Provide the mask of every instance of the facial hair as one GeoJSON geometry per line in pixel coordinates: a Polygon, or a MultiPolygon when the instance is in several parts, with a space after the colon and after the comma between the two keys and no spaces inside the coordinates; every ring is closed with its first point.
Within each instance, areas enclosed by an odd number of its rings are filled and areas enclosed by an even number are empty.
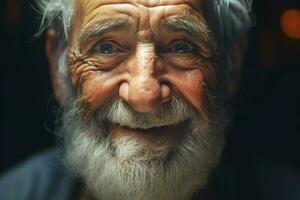
{"type": "Polygon", "coordinates": [[[190,199],[205,186],[212,170],[218,163],[223,147],[223,122],[220,118],[199,116],[196,114],[195,110],[179,99],[173,98],[171,102],[159,108],[154,113],[139,113],[133,110],[122,100],[117,100],[93,113],[88,113],[81,105],[74,101],[66,107],[62,115],[62,124],[59,130],[64,142],[66,164],[72,171],[82,177],[93,197],[98,200],[185,200],[190,199]],[[167,140],[158,140],[154,141],[144,140],[128,137],[112,138],[107,127],[107,122],[131,128],[152,128],[158,126],[170,126],[184,121],[188,122],[186,128],[180,133],[181,137],[174,142],[167,140]]]}

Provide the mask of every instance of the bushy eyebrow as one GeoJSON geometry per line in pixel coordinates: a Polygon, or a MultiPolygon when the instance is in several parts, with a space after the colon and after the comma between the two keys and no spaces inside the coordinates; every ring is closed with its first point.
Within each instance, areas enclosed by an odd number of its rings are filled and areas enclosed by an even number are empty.
{"type": "Polygon", "coordinates": [[[99,21],[95,24],[90,26],[83,31],[79,38],[79,43],[78,45],[80,49],[87,40],[96,36],[100,36],[108,32],[116,31],[124,28],[128,28],[130,26],[127,19],[106,19],[105,20],[99,21]]]}
{"type": "MultiPolygon", "coordinates": [[[[214,51],[216,47],[216,42],[211,31],[209,29],[207,25],[199,19],[191,16],[180,16],[176,17],[168,17],[162,20],[160,24],[162,28],[170,31],[171,32],[183,32],[185,33],[197,41],[198,41],[207,48],[214,51]]],[[[80,34],[78,46],[80,51],[85,42],[91,38],[103,35],[105,33],[119,30],[129,28],[130,24],[127,19],[117,18],[110,19],[103,19],[89,26],[80,34]]]]}
{"type": "Polygon", "coordinates": [[[213,34],[205,23],[198,19],[195,19],[195,17],[187,16],[181,16],[177,17],[169,17],[165,19],[161,22],[161,27],[168,30],[172,32],[183,32],[185,33],[196,40],[201,42],[205,45],[207,45],[210,47],[214,47],[216,46],[216,42],[213,36],[213,34]]]}

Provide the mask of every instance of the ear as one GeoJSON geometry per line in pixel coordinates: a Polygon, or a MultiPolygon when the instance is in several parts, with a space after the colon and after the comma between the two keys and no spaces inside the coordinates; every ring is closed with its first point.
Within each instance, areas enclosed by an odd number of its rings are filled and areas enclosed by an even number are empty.
{"type": "Polygon", "coordinates": [[[243,62],[244,60],[244,54],[246,50],[248,41],[246,33],[242,33],[238,38],[231,48],[230,57],[231,61],[231,65],[232,65],[229,73],[229,77],[227,81],[226,89],[225,94],[226,98],[230,100],[235,96],[236,91],[237,91],[241,76],[243,62]]]}
{"type": "Polygon", "coordinates": [[[63,89],[62,80],[60,80],[58,70],[59,69],[58,62],[58,57],[57,53],[59,41],[58,40],[57,34],[54,29],[49,29],[46,34],[46,54],[48,59],[50,70],[50,76],[55,97],[60,104],[62,104],[65,98],[64,92],[63,89]]]}

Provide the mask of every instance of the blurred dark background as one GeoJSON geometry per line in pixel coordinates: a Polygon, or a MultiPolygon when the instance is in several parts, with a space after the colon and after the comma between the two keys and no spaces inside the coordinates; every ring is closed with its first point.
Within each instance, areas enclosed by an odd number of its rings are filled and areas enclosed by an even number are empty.
{"type": "MultiPolygon", "coordinates": [[[[242,73],[242,78],[239,90],[233,103],[235,112],[233,127],[228,139],[227,152],[236,159],[242,158],[246,156],[257,155],[274,162],[287,164],[300,169],[300,65],[300,0],[256,0],[253,5],[256,16],[256,26],[252,28],[249,34],[249,45],[246,55],[245,66],[242,73]]],[[[29,1],[21,0],[1,0],[0,39],[2,47],[0,53],[1,96],[0,101],[1,124],[0,141],[0,173],[12,166],[17,164],[35,153],[54,145],[55,141],[53,134],[53,122],[58,106],[53,97],[48,73],[48,66],[44,52],[44,37],[38,38],[32,37],[38,30],[40,18],[29,1]]]]}

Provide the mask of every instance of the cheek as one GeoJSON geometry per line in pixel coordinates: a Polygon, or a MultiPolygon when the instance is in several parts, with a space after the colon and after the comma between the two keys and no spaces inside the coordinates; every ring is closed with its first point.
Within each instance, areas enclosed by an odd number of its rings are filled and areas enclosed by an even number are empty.
{"type": "Polygon", "coordinates": [[[201,72],[197,70],[184,75],[184,77],[180,79],[180,80],[177,85],[179,85],[177,87],[180,91],[184,97],[192,106],[196,108],[198,112],[202,113],[203,111],[203,104],[204,106],[203,99],[203,90],[204,80],[203,76],[201,72]]]}
{"type": "Polygon", "coordinates": [[[81,100],[85,107],[89,109],[91,111],[95,111],[100,107],[104,105],[110,101],[116,96],[117,92],[117,85],[112,81],[108,80],[106,76],[103,76],[94,74],[89,76],[89,79],[85,81],[82,85],[82,90],[80,96],[81,96],[81,100]]]}
{"type": "Polygon", "coordinates": [[[217,80],[215,72],[213,66],[208,66],[204,69],[198,69],[186,71],[186,72],[174,75],[171,79],[174,86],[174,94],[183,98],[197,110],[203,117],[207,117],[207,112],[208,106],[211,106],[213,101],[211,98],[213,96],[210,92],[214,90],[217,80]]]}
{"type": "Polygon", "coordinates": [[[94,67],[86,64],[78,64],[78,66],[74,66],[70,72],[72,79],[72,84],[76,91],[79,100],[83,107],[91,111],[95,111],[101,106],[108,102],[114,97],[117,86],[115,79],[111,78],[109,74],[101,72],[94,67]]]}

